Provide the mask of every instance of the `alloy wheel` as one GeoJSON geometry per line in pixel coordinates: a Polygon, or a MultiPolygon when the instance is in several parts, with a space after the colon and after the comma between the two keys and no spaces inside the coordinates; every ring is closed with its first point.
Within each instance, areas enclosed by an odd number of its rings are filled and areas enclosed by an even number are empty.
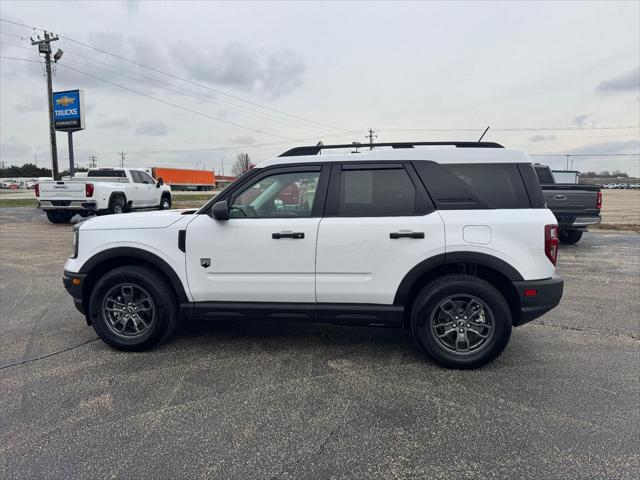
{"type": "Polygon", "coordinates": [[[430,317],[430,329],[439,346],[449,352],[458,355],[467,355],[477,353],[486,347],[494,335],[495,325],[493,314],[487,304],[477,297],[470,295],[463,294],[449,296],[440,302],[433,310],[430,317]]]}
{"type": "Polygon", "coordinates": [[[150,328],[155,319],[156,310],[153,300],[146,290],[139,286],[131,283],[120,283],[110,289],[105,296],[102,306],[102,314],[106,324],[112,332],[119,336],[130,338],[144,335],[150,328]]]}

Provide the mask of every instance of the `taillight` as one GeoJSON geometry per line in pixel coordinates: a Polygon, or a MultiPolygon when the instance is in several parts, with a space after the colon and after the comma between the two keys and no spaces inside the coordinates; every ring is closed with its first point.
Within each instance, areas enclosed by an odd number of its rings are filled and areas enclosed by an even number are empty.
{"type": "Polygon", "coordinates": [[[85,186],[85,196],[88,197],[92,197],[94,192],[94,185],[91,183],[86,183],[85,186]]]}
{"type": "Polygon", "coordinates": [[[35,189],[35,196],[38,197],[39,197],[40,193],[40,189],[39,184],[35,184],[34,191],[35,189]]]}
{"type": "Polygon", "coordinates": [[[554,224],[552,225],[545,225],[545,253],[547,257],[555,266],[557,261],[558,249],[558,226],[554,224]]]}
{"type": "Polygon", "coordinates": [[[603,192],[599,191],[597,193],[597,202],[596,207],[597,209],[601,209],[602,207],[602,193],[603,192]]]}

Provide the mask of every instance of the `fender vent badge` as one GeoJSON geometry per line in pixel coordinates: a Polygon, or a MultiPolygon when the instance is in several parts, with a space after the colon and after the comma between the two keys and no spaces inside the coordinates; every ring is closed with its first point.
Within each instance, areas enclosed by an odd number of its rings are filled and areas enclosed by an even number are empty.
{"type": "Polygon", "coordinates": [[[200,263],[203,268],[208,268],[211,264],[211,259],[209,258],[201,258],[200,261],[200,263]]]}

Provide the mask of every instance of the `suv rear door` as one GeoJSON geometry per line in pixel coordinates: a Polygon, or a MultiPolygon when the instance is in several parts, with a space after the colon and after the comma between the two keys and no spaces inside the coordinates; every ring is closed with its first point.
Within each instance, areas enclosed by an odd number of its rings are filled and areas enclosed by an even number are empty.
{"type": "Polygon", "coordinates": [[[318,303],[392,304],[398,287],[405,275],[419,262],[445,252],[444,224],[430,201],[411,164],[401,162],[373,163],[345,162],[333,165],[325,213],[319,227],[317,254],[316,294],[318,303]]]}
{"type": "Polygon", "coordinates": [[[186,235],[186,262],[189,287],[195,301],[315,303],[315,262],[317,233],[324,203],[329,168],[318,165],[272,167],[251,176],[225,197],[230,207],[230,220],[219,221],[206,214],[197,215],[188,225],[186,235]]]}

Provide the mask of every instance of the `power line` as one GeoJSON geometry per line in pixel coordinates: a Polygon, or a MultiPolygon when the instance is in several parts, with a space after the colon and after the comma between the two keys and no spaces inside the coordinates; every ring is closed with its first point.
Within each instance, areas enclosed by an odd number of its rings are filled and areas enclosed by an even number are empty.
{"type": "Polygon", "coordinates": [[[7,42],[4,41],[0,41],[0,44],[17,48],[25,49],[26,50],[33,51],[32,49],[28,47],[7,42]]]}
{"type": "MultiPolygon", "coordinates": [[[[59,37],[82,46],[119,59],[124,61],[169,77],[184,82],[194,85],[200,88],[206,89],[229,98],[266,110],[312,124],[329,128],[335,130],[351,133],[355,133],[355,130],[348,130],[324,123],[311,120],[279,110],[259,104],[255,102],[222,91],[178,76],[121,56],[80,41],[58,33],[59,37]]],[[[19,26],[41,30],[40,28],[0,18],[1,21],[19,26]]]]}
{"type": "Polygon", "coordinates": [[[561,154],[529,154],[530,157],[573,157],[608,157],[613,156],[617,157],[622,156],[640,156],[640,153],[616,153],[594,154],[561,154]]]}
{"type": "Polygon", "coordinates": [[[13,37],[18,38],[22,40],[28,39],[28,37],[20,35],[14,33],[6,32],[0,32],[0,35],[10,36],[13,37]]]}
{"type": "Polygon", "coordinates": [[[22,58],[12,57],[4,56],[0,56],[0,59],[4,59],[20,61],[35,63],[41,64],[42,62],[43,61],[37,60],[28,59],[22,58]]]}
{"type": "Polygon", "coordinates": [[[116,87],[126,90],[130,92],[150,99],[191,113],[223,123],[254,132],[279,138],[295,141],[295,139],[288,137],[256,129],[232,122],[180,105],[160,99],[156,97],[140,92],[114,82],[109,81],[92,74],[72,67],[64,64],[59,64],[58,66],[77,72],[116,87]]]}
{"type": "MultiPolygon", "coordinates": [[[[570,131],[593,130],[605,130],[628,129],[640,129],[640,125],[626,125],[622,126],[610,126],[574,127],[524,127],[502,128],[491,128],[492,131],[512,131],[516,132],[527,131],[570,131]]],[[[402,132],[420,131],[433,132],[480,132],[484,130],[483,128],[387,128],[385,129],[379,129],[378,132],[389,132],[393,131],[402,132]]]]}
{"type": "MultiPolygon", "coordinates": [[[[185,96],[199,100],[205,100],[228,109],[227,105],[207,95],[189,90],[184,91],[168,88],[163,85],[169,85],[176,88],[181,88],[177,86],[152,77],[150,77],[126,70],[114,65],[105,62],[101,62],[121,72],[125,72],[135,76],[152,80],[152,82],[138,78],[134,78],[120,73],[118,77],[127,78],[138,83],[143,83],[180,95],[185,96]]],[[[254,116],[259,118],[305,129],[310,129],[310,128],[292,120],[271,117],[261,112],[250,111],[235,106],[238,112],[254,116]]],[[[74,59],[68,60],[67,58],[67,62],[71,61],[74,64],[85,66],[97,70],[113,74],[113,70],[111,70],[86,63],[78,61],[74,59]]],[[[69,53],[67,50],[65,53],[69,53]]]]}

